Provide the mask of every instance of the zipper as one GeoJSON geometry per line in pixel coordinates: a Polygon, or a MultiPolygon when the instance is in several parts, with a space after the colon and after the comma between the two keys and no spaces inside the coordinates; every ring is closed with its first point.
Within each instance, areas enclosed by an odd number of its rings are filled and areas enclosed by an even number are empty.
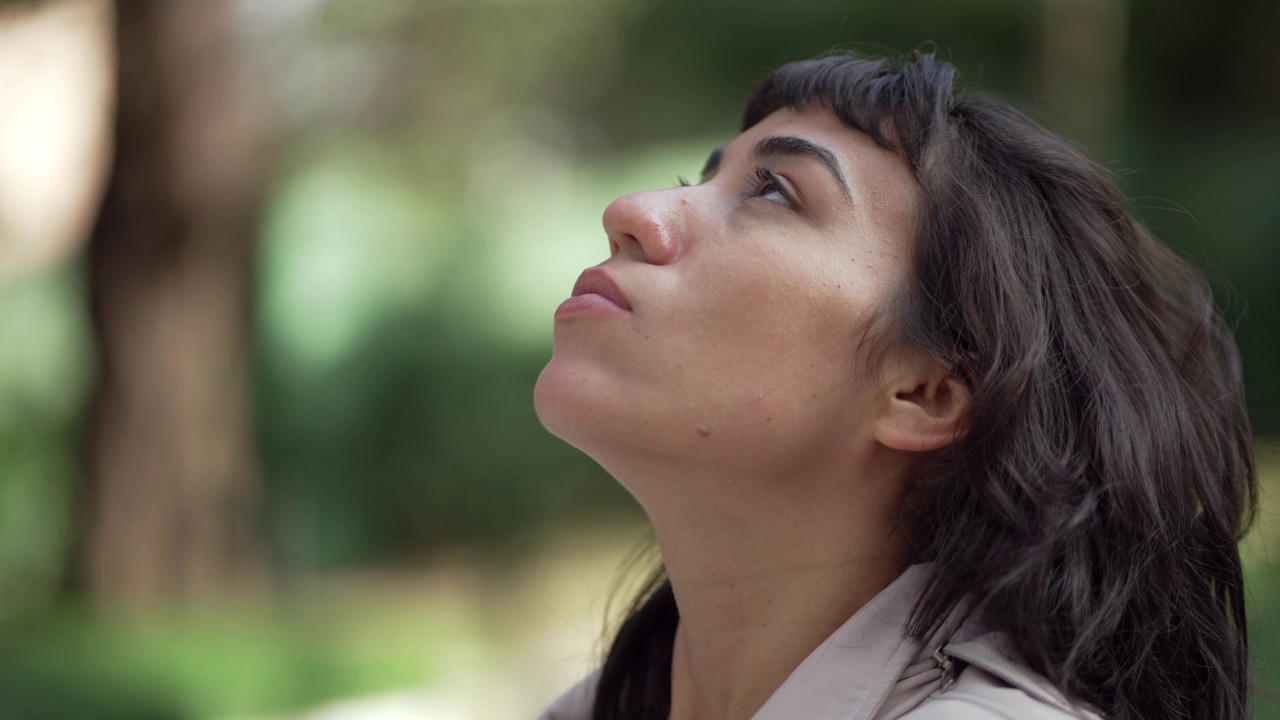
{"type": "Polygon", "coordinates": [[[932,658],[942,670],[941,683],[940,692],[946,692],[954,683],[959,671],[956,663],[944,651],[945,645],[937,648],[932,654],[932,658]]]}

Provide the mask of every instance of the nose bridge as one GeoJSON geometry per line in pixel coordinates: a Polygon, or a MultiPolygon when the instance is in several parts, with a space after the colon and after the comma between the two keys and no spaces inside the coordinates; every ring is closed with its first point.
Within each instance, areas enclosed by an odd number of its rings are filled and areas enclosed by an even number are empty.
{"type": "Polygon", "coordinates": [[[624,251],[628,246],[637,246],[647,262],[655,264],[667,264],[679,255],[679,219],[676,212],[680,205],[669,191],[649,191],[622,196],[614,201],[605,209],[603,220],[605,229],[610,239],[624,251]]]}

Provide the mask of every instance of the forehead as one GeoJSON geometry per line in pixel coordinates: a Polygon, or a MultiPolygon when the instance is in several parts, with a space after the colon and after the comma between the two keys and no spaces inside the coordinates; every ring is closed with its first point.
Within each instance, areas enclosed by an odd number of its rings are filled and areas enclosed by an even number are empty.
{"type": "Polygon", "coordinates": [[[910,165],[900,155],[880,147],[867,135],[846,125],[832,111],[819,107],[811,107],[800,110],[785,108],[776,111],[742,133],[725,147],[724,152],[728,158],[747,158],[753,147],[766,138],[787,136],[805,139],[829,150],[835,157],[849,184],[855,207],[869,221],[895,223],[913,217],[919,202],[920,188],[910,165]]]}

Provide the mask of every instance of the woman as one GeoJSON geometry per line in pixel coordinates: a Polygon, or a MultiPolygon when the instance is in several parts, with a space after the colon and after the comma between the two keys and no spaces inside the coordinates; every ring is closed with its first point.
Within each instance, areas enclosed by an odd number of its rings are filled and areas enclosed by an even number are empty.
{"type": "Polygon", "coordinates": [[[636,497],[653,522],[665,566],[620,627],[603,667],[551,707],[546,718],[1161,718],[1246,718],[1248,658],[1239,542],[1254,509],[1256,490],[1237,351],[1201,277],[1139,225],[1106,175],[1061,140],[1000,101],[954,92],[954,69],[932,56],[919,54],[902,63],[846,55],[787,65],[765,78],[748,102],[741,135],[710,156],[699,184],[621,197],[604,212],[611,257],[585,272],[556,314],[555,353],[536,385],[536,408],[547,429],[592,456],[636,497]]]}

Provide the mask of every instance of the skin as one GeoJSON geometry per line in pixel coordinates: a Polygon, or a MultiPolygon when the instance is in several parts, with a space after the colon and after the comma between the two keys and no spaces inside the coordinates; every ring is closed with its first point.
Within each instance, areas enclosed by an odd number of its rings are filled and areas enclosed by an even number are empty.
{"type": "Polygon", "coordinates": [[[631,312],[571,314],[556,320],[554,355],[538,380],[534,398],[539,417],[549,430],[594,458],[635,496],[652,520],[680,611],[673,664],[671,719],[750,718],[810,652],[904,569],[909,561],[897,520],[908,473],[923,454],[944,446],[961,431],[968,394],[942,363],[906,348],[893,349],[880,367],[871,367],[862,342],[884,331],[877,320],[907,279],[919,189],[909,166],[823,109],[779,110],[732,141],[700,184],[629,195],[610,204],[604,216],[611,257],[600,265],[626,294],[631,312]],[[807,153],[757,155],[752,148],[773,137],[798,137],[830,152],[844,183],[825,164],[807,153]],[[758,165],[774,178],[757,178],[758,165]]]}

